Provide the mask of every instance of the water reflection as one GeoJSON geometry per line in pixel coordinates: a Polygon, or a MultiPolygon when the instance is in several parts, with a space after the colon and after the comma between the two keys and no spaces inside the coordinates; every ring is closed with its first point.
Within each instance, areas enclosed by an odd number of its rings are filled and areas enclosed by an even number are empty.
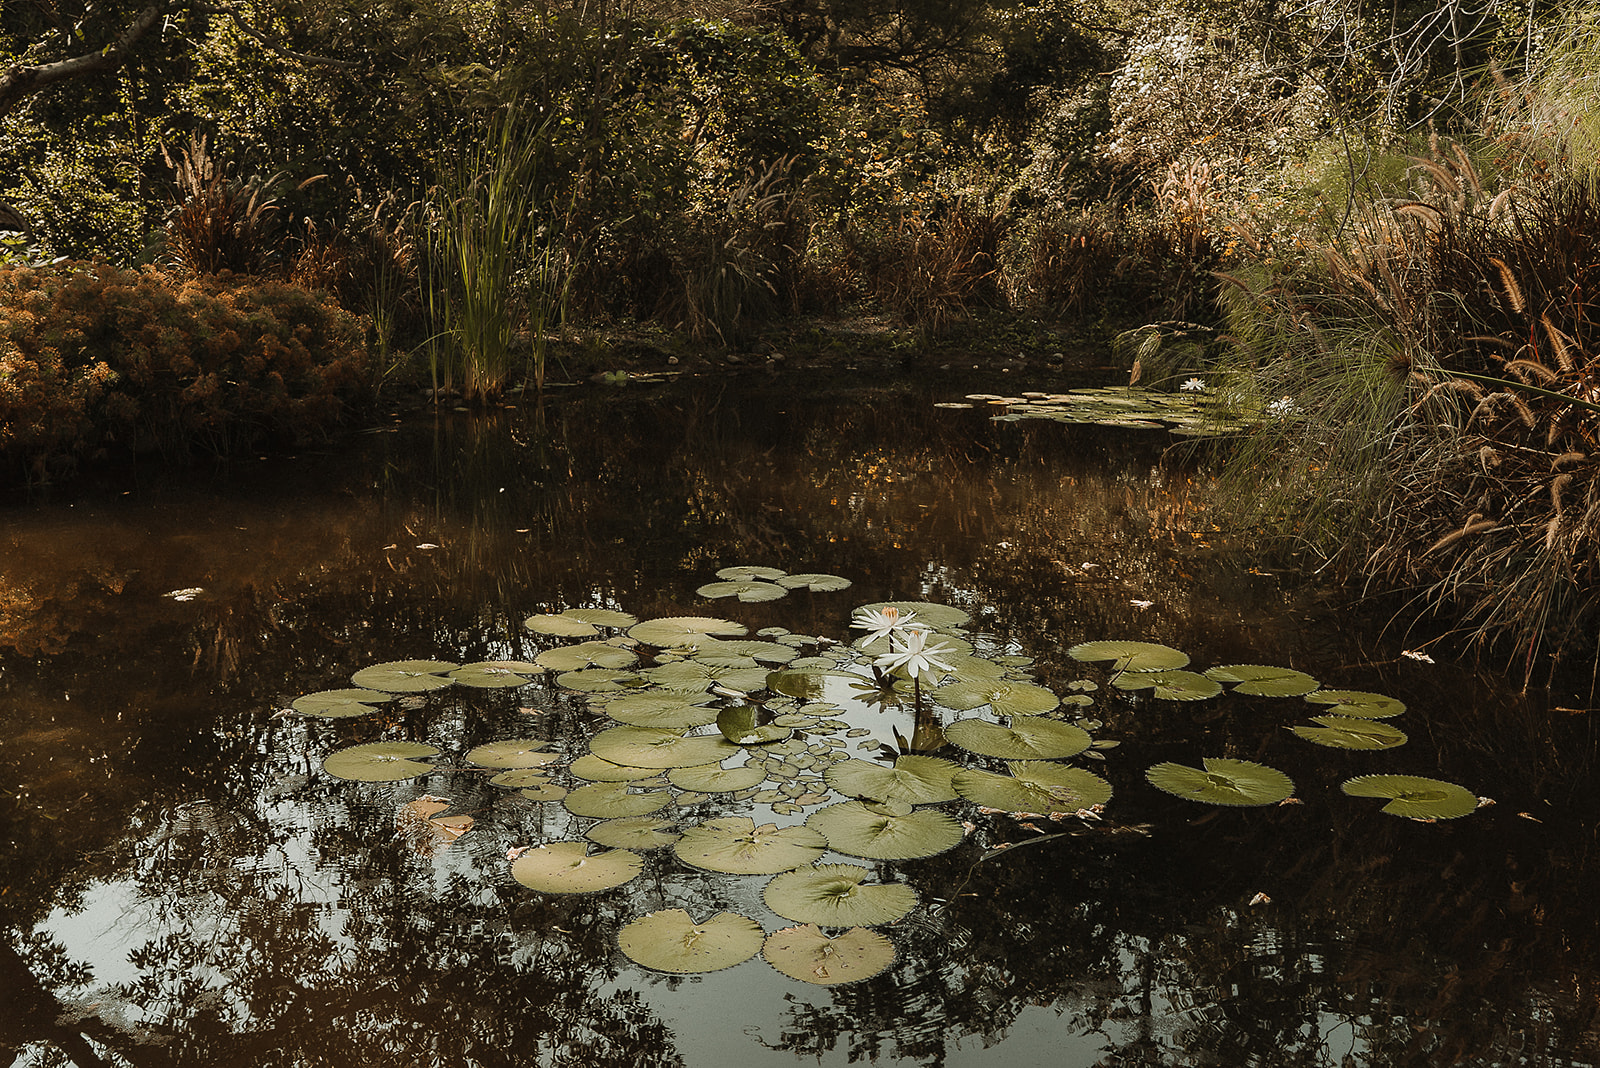
{"type": "Polygon", "coordinates": [[[582,400],[486,419],[447,416],[362,437],[355,448],[132,495],[12,509],[0,559],[0,765],[8,859],[0,902],[0,970],[17,1010],[0,1016],[0,1044],[18,1063],[139,1064],[642,1064],[794,1062],[1229,1064],[1425,1064],[1575,1063],[1594,1056],[1594,798],[1590,722],[1410,661],[1218,543],[1194,475],[1152,437],[1037,424],[988,425],[979,413],[935,412],[915,393],[888,393],[869,406],[727,393],[582,400]],[[642,617],[708,612],[692,590],[734,562],[848,575],[855,589],[711,611],[806,633],[841,635],[850,605],[887,598],[932,599],[969,609],[984,647],[1037,656],[1040,680],[1055,687],[1091,674],[1063,651],[1085,638],[1134,637],[1182,646],[1201,663],[1278,662],[1406,700],[1412,743],[1380,766],[1467,781],[1500,804],[1454,825],[1412,825],[1351,804],[1336,787],[1374,758],[1304,746],[1282,729],[1295,716],[1266,698],[1197,709],[1109,694],[1101,699],[1115,796],[1107,825],[1030,847],[1027,828],[1001,820],[946,857],[894,866],[926,905],[893,931],[902,956],[882,977],[828,992],[799,986],[753,962],[701,981],[646,976],[613,952],[616,926],[656,907],[732,908],[778,926],[746,882],[695,874],[653,855],[641,880],[612,893],[567,901],[528,893],[505,875],[505,847],[566,830],[559,808],[494,806],[494,789],[454,774],[447,788],[479,821],[456,845],[423,857],[395,829],[398,806],[434,783],[363,787],[322,776],[315,758],[342,744],[401,736],[464,747],[531,729],[577,738],[591,721],[582,703],[554,690],[457,694],[355,721],[313,722],[273,715],[293,695],[337,685],[359,666],[393,658],[526,659],[540,648],[520,627],[524,615],[582,605],[621,607],[642,617]],[[1202,811],[1143,787],[1149,763],[1223,753],[1285,766],[1306,804],[1259,812],[1202,811]],[[189,586],[206,591],[191,603],[163,596],[189,586]]]}

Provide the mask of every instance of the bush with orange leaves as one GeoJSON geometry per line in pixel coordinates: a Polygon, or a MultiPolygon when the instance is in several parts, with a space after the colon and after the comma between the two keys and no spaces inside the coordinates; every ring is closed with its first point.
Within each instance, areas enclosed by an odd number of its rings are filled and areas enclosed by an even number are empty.
{"type": "Polygon", "coordinates": [[[282,283],[227,276],[177,279],[150,268],[131,272],[105,265],[70,264],[57,267],[0,270],[0,481],[19,474],[37,481],[107,454],[157,452],[172,458],[199,452],[228,457],[267,438],[302,440],[326,434],[367,390],[374,367],[365,343],[366,323],[322,295],[282,283]]]}

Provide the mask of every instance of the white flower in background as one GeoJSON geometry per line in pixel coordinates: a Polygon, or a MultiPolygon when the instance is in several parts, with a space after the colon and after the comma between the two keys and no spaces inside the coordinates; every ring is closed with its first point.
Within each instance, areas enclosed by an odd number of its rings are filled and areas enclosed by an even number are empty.
{"type": "Polygon", "coordinates": [[[863,640],[867,642],[900,632],[915,616],[914,612],[901,613],[896,607],[889,606],[881,609],[858,608],[853,615],[852,628],[865,629],[868,633],[863,640]]]}
{"type": "Polygon", "coordinates": [[[1206,389],[1206,383],[1202,379],[1195,377],[1191,377],[1180,385],[1180,389],[1184,391],[1202,391],[1206,389]]]}
{"type": "Polygon", "coordinates": [[[890,671],[904,670],[906,674],[914,678],[926,677],[934,678],[954,670],[952,666],[941,658],[955,652],[954,648],[941,643],[928,644],[929,629],[921,627],[912,627],[893,634],[891,638],[891,651],[876,658],[873,664],[890,671]]]}

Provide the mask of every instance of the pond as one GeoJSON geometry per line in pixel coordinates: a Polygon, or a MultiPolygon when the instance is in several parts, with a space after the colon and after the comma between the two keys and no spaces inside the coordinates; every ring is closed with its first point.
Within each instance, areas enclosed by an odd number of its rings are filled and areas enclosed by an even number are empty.
{"type": "Polygon", "coordinates": [[[1449,661],[1221,537],[1198,469],[1159,432],[996,421],[926,388],[885,386],[867,396],[735,383],[594,392],[488,416],[407,417],[328,449],[202,473],[122,472],[118,484],[8,506],[0,562],[0,760],[6,859],[0,878],[0,1063],[19,1065],[999,1065],[1589,1065],[1598,1055],[1594,718],[1580,698],[1512,693],[1492,673],[1449,661]],[[499,668],[505,687],[456,685],[378,696],[363,716],[309,716],[292,703],[394,660],[525,663],[583,640],[531,630],[524,620],[577,610],[730,620],[767,645],[755,674],[708,674],[691,698],[718,716],[759,699],[770,671],[829,660],[858,677],[818,676],[750,713],[738,732],[779,721],[770,741],[708,742],[730,770],[752,760],[772,774],[744,790],[660,782],[596,788],[569,768],[607,728],[610,692],[636,683],[499,668]],[[838,771],[918,757],[994,773],[1007,765],[940,732],[960,718],[1088,731],[1096,746],[1057,760],[1112,790],[1102,810],[1063,788],[1069,811],[1020,814],[963,798],[883,809],[883,823],[930,811],[957,831],[933,856],[883,859],[833,837],[811,856],[901,902],[898,914],[807,958],[762,953],[762,939],[797,925],[766,874],[730,874],[670,843],[699,824],[748,818],[774,835],[851,801],[838,771]],[[1161,643],[1186,653],[1193,669],[1262,664],[1306,672],[1322,687],[1392,696],[1406,744],[1362,751],[1312,744],[1292,731],[1329,710],[1293,695],[1168,699],[1068,650],[1099,639],[1161,643]],[[1014,687],[1041,687],[1064,705],[1008,718],[923,688],[877,686],[852,612],[881,604],[962,621],[935,640],[967,643],[1014,687]],[[523,885],[512,866],[544,843],[578,841],[618,804],[656,806],[631,830],[637,872],[616,887],[573,894],[523,885]],[[701,926],[725,911],[760,929],[742,962],[707,973],[639,965],[632,924],[676,909],[701,926]],[[1214,807],[1156,789],[1146,770],[1211,758],[1258,762],[1288,774],[1296,803],[1214,807]],[[1455,820],[1405,820],[1340,789],[1352,777],[1387,773],[1438,777],[1495,801],[1455,820]],[[413,779],[359,782],[324,769],[329,754],[371,742],[414,742],[429,762],[413,779]],[[722,569],[746,566],[848,579],[848,589],[796,588],[770,601],[697,595],[722,569]],[[477,746],[509,739],[532,769],[500,787],[477,746]]]}

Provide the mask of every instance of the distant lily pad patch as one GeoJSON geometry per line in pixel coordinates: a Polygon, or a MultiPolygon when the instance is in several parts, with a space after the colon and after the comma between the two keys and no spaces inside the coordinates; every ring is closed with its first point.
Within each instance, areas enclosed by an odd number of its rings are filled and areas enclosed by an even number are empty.
{"type": "Polygon", "coordinates": [[[1262,806],[1276,804],[1292,796],[1294,792],[1293,781],[1281,771],[1255,762],[1223,758],[1203,758],[1203,769],[1172,763],[1157,764],[1146,771],[1146,779],[1160,790],[1191,800],[1226,806],[1262,806]]]}
{"type": "Polygon", "coordinates": [[[1190,658],[1179,650],[1159,644],[1136,641],[1113,641],[1104,640],[1081,643],[1068,649],[1068,655],[1079,661],[1110,661],[1112,670],[1137,672],[1181,669],[1189,664],[1190,658]]]}
{"type": "Polygon", "coordinates": [[[1403,713],[1407,706],[1397,699],[1386,695],[1362,691],[1323,689],[1305,695],[1305,700],[1312,703],[1332,706],[1327,710],[1331,714],[1376,719],[1389,718],[1403,713]]]}
{"type": "Polygon", "coordinates": [[[618,935],[618,944],[623,954],[636,963],[658,971],[681,974],[703,973],[721,970],[743,962],[759,953],[766,935],[759,923],[747,917],[729,912],[721,912],[702,923],[694,920],[684,909],[670,909],[650,913],[623,926],[618,935]]]}
{"type": "Polygon", "coordinates": [[[557,841],[525,850],[512,863],[511,874],[518,883],[536,891],[559,894],[591,893],[621,886],[636,877],[642,868],[644,858],[628,850],[614,849],[592,854],[586,841],[557,841]]]}
{"type": "Polygon", "coordinates": [[[1229,665],[1210,668],[1204,673],[1207,678],[1222,683],[1236,684],[1232,692],[1240,694],[1281,697],[1301,696],[1316,690],[1320,684],[1311,676],[1293,669],[1260,665],[1229,665]]]}
{"type": "Polygon", "coordinates": [[[828,937],[814,923],[779,930],[768,937],[761,954],[775,970],[793,979],[824,986],[832,986],[869,978],[882,972],[893,963],[896,953],[892,942],[883,934],[861,927],[852,928],[835,937],[828,937]]]}
{"type": "Polygon", "coordinates": [[[1382,812],[1418,820],[1454,819],[1470,814],[1478,807],[1477,797],[1470,791],[1456,783],[1409,775],[1368,775],[1351,779],[1343,783],[1341,788],[1346,795],[1389,799],[1382,812]]]}
{"type": "Polygon", "coordinates": [[[420,758],[436,755],[439,751],[437,747],[420,743],[395,741],[360,744],[344,748],[331,753],[323,762],[324,770],[335,777],[348,780],[370,782],[392,782],[415,778],[433,771],[434,766],[420,758]]]}

